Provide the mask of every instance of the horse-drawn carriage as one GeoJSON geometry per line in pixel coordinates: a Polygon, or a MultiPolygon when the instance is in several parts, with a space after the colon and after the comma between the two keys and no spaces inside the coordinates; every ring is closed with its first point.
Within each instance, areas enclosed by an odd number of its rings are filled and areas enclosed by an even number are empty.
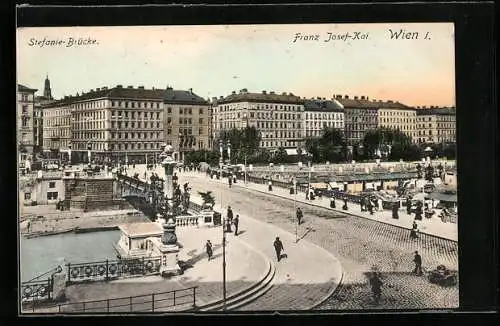
{"type": "Polygon", "coordinates": [[[442,286],[453,286],[457,284],[457,272],[449,270],[443,265],[439,265],[436,269],[429,272],[428,277],[428,278],[431,283],[438,284],[442,286]]]}

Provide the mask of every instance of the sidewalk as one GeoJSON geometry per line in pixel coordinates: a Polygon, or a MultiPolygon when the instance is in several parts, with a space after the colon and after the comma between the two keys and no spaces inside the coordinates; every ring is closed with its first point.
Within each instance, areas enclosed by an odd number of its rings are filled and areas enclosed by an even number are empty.
{"type": "MultiPolygon", "coordinates": [[[[276,272],[273,282],[273,288],[263,296],[246,306],[239,308],[239,310],[307,310],[312,309],[327,299],[337,288],[342,281],[343,273],[342,267],[338,259],[324,249],[308,241],[303,239],[296,243],[294,235],[275,226],[257,220],[238,212],[240,219],[239,227],[241,234],[236,237],[232,233],[228,235],[229,240],[237,238],[247,243],[252,247],[264,253],[276,266],[276,272]],[[273,245],[276,236],[280,238],[284,247],[284,252],[288,255],[278,263],[273,245]]],[[[224,217],[227,207],[217,204],[214,209],[223,212],[224,217]]],[[[201,189],[195,189],[196,185],[193,185],[194,192],[201,189]]]]}
{"type": "MultiPolygon", "coordinates": [[[[159,293],[196,286],[196,304],[200,306],[216,300],[221,300],[223,296],[222,269],[222,231],[221,227],[213,228],[202,228],[178,227],[176,232],[179,240],[183,247],[179,253],[179,259],[184,261],[192,267],[185,270],[184,274],[165,279],[157,275],[142,277],[116,280],[108,282],[95,282],[70,285],[66,290],[67,303],[98,300],[102,300],[159,293]],[[213,247],[213,259],[208,262],[204,245],[207,240],[211,240],[213,247]]],[[[269,260],[259,252],[250,248],[243,242],[229,236],[226,242],[226,282],[227,296],[240,292],[253,285],[265,277],[269,264],[269,260]]],[[[57,312],[57,307],[38,309],[34,312],[57,312]]],[[[74,307],[70,306],[62,307],[62,311],[71,311],[74,307]]],[[[32,312],[28,305],[26,312],[32,312]]],[[[185,309],[185,306],[180,306],[176,309],[185,309]]]]}
{"type": "MultiPolygon", "coordinates": [[[[253,190],[288,199],[295,200],[303,204],[307,204],[316,206],[347,214],[365,218],[400,227],[410,230],[414,219],[413,215],[408,215],[404,209],[399,209],[399,219],[392,219],[392,211],[384,210],[376,212],[372,215],[368,212],[361,212],[359,204],[348,203],[349,210],[345,211],[341,209],[343,202],[336,199],[336,209],[330,208],[329,203],[329,198],[324,197],[313,200],[305,200],[305,193],[297,193],[297,195],[290,195],[289,190],[274,186],[272,192],[268,192],[268,186],[263,184],[247,183],[246,185],[240,180],[231,187],[247,188],[253,190]]],[[[457,242],[458,240],[458,226],[454,223],[444,223],[439,218],[435,217],[428,219],[424,217],[422,221],[417,221],[418,227],[421,233],[427,234],[438,237],[457,242]]],[[[184,172],[181,174],[203,178],[208,178],[205,174],[196,172],[184,172]]],[[[212,181],[227,184],[227,178],[217,180],[212,178],[212,181]]]]}

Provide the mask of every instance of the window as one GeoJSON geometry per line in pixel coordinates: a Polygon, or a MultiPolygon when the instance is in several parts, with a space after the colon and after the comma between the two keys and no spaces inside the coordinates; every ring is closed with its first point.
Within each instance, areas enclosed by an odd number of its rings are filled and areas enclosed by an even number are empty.
{"type": "Polygon", "coordinates": [[[171,107],[168,107],[167,109],[167,113],[172,113],[172,111],[171,107]]]}
{"type": "Polygon", "coordinates": [[[203,118],[199,118],[199,124],[203,124],[203,118]]]}
{"type": "Polygon", "coordinates": [[[203,108],[201,108],[200,107],[199,112],[200,115],[203,114],[203,108]]]}
{"type": "Polygon", "coordinates": [[[58,192],[47,192],[47,200],[57,200],[58,196],[58,192]]]}
{"type": "Polygon", "coordinates": [[[49,182],[49,188],[55,188],[55,182],[49,182]]]}
{"type": "Polygon", "coordinates": [[[24,194],[24,200],[31,200],[31,193],[27,192],[25,193],[24,194]]]}

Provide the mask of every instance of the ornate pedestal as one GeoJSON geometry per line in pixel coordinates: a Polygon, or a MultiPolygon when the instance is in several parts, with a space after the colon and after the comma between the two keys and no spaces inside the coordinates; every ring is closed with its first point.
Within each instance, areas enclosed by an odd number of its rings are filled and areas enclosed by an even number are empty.
{"type": "Polygon", "coordinates": [[[181,274],[181,269],[178,263],[178,257],[179,249],[178,245],[166,245],[162,244],[158,248],[161,254],[161,259],[160,274],[165,277],[168,276],[177,275],[181,274]]]}

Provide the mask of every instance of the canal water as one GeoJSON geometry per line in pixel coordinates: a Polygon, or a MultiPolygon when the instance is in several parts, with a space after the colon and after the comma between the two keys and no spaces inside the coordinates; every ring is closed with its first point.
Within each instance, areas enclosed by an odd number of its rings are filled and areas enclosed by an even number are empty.
{"type": "Polygon", "coordinates": [[[21,237],[20,242],[20,265],[21,281],[27,281],[35,277],[48,271],[53,268],[66,263],[95,262],[110,259],[116,259],[116,253],[113,244],[117,243],[121,234],[120,230],[114,230],[110,231],[106,231],[83,233],[78,234],[70,233],[32,238],[28,239],[21,237]]]}

